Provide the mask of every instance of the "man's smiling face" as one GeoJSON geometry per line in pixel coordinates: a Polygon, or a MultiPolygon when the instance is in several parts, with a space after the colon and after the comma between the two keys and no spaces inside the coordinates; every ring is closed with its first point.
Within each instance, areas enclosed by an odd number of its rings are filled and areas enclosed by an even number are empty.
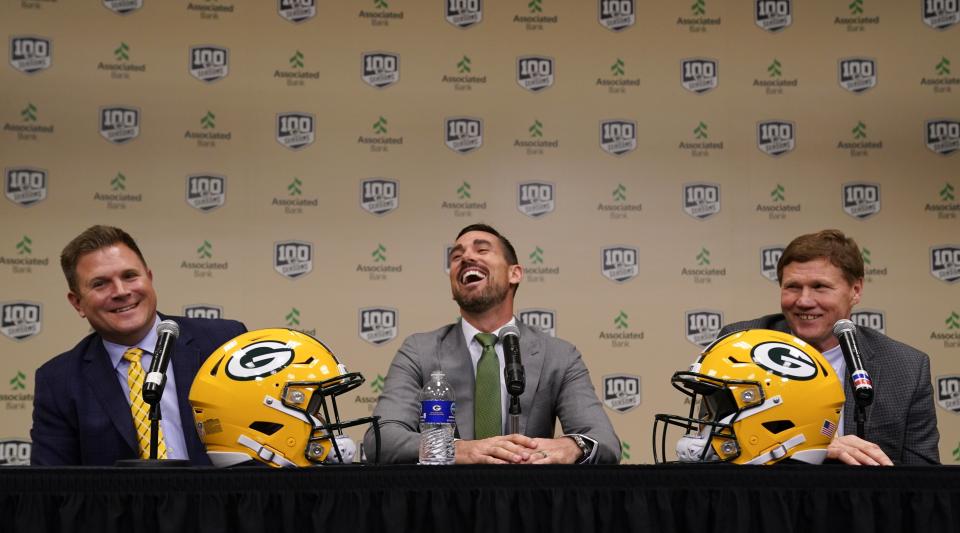
{"type": "Polygon", "coordinates": [[[469,313],[482,313],[503,302],[510,294],[512,284],[519,283],[521,275],[521,267],[517,265],[509,265],[504,252],[503,247],[496,236],[482,231],[472,231],[460,236],[450,253],[450,280],[453,297],[460,307],[469,313]]]}
{"type": "Polygon", "coordinates": [[[853,306],[859,303],[863,282],[861,278],[851,283],[846,280],[841,269],[834,265],[827,258],[819,258],[805,262],[792,262],[783,267],[781,283],[781,309],[793,333],[822,352],[837,346],[838,342],[833,335],[833,326],[839,319],[849,319],[853,306]]]}

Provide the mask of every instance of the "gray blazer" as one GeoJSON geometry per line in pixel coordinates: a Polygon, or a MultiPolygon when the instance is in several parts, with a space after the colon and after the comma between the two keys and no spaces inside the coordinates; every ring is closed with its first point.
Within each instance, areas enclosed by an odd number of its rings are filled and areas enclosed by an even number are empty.
{"type": "MultiPolygon", "coordinates": [[[[415,463],[418,459],[420,406],[418,396],[426,378],[437,369],[443,370],[454,391],[456,403],[457,435],[463,439],[474,439],[474,406],[475,378],[473,366],[460,324],[456,322],[431,332],[414,334],[405,339],[390,367],[374,415],[381,417],[381,463],[415,463]]],[[[530,437],[552,438],[555,433],[555,423],[558,418],[565,434],[581,434],[597,441],[596,462],[614,464],[619,462],[621,454],[620,442],[595,392],[588,372],[577,349],[568,342],[548,336],[537,330],[518,322],[521,333],[521,350],[526,380],[525,390],[520,399],[521,408],[520,433],[530,437]]],[[[373,431],[369,428],[363,440],[368,459],[374,448],[373,431]]]]}
{"type": "MultiPolygon", "coordinates": [[[[940,464],[938,445],[939,436],[932,390],[929,359],[927,355],[905,344],[894,340],[871,328],[858,327],[856,336],[862,355],[864,368],[872,378],[875,394],[872,405],[865,410],[867,418],[864,430],[866,440],[877,444],[895,464],[940,464]]],[[[773,314],[754,320],[730,324],[721,329],[720,336],[740,330],[760,328],[792,333],[783,314],[773,314]]],[[[855,405],[848,377],[844,375],[843,380],[846,399],[844,407],[844,435],[856,435],[855,405]]]]}

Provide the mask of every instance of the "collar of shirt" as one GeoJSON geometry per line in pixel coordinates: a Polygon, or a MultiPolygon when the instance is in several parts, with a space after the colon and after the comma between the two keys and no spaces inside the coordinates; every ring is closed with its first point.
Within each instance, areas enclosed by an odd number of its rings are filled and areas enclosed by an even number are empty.
{"type": "MultiPolygon", "coordinates": [[[[123,355],[128,348],[137,347],[144,351],[144,355],[141,359],[141,364],[145,369],[149,368],[149,364],[156,346],[157,336],[156,329],[160,321],[160,317],[156,316],[153,324],[145,337],[134,346],[126,346],[110,342],[106,340],[102,340],[104,346],[110,358],[113,368],[117,371],[123,359],[123,355]]],[[[126,376],[126,369],[122,372],[126,376]]]]}
{"type": "MultiPolygon", "coordinates": [[[[476,368],[479,360],[482,354],[482,345],[475,339],[475,335],[482,332],[467,321],[461,319],[461,328],[470,353],[473,365],[474,373],[476,376],[476,368]]],[[[503,385],[502,375],[502,371],[505,365],[504,361],[502,344],[498,341],[495,347],[500,365],[501,371],[501,385],[503,385]]],[[[508,325],[516,325],[516,317],[511,317],[511,320],[501,326],[492,333],[499,337],[499,332],[508,325]]]]}

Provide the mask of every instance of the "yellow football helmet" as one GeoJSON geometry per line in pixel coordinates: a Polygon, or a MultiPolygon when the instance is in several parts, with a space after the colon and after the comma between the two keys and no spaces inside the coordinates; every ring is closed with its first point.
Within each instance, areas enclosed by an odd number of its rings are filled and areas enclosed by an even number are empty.
{"type": "Polygon", "coordinates": [[[730,462],[738,464],[771,464],[787,459],[814,464],[822,463],[826,456],[827,448],[838,428],[838,423],[845,399],[842,384],[827,361],[816,349],[790,334],[758,329],[732,333],[716,340],[704,350],[689,371],[677,371],[671,379],[673,386],[691,398],[688,417],[660,414],[655,415],[653,442],[655,463],[665,462],[667,434],[670,426],[679,426],[684,432],[675,446],[679,462],[730,462]],[[699,418],[693,415],[699,409],[699,418]]]}
{"type": "Polygon", "coordinates": [[[335,397],[361,385],[365,378],[359,373],[349,373],[324,344],[311,336],[288,329],[263,329],[242,334],[227,342],[211,354],[199,370],[189,394],[197,429],[215,466],[229,466],[254,460],[276,467],[313,466],[326,462],[350,462],[356,451],[352,441],[342,433],[343,428],[370,423],[374,426],[379,449],[379,429],[375,416],[341,423],[335,397]]]}

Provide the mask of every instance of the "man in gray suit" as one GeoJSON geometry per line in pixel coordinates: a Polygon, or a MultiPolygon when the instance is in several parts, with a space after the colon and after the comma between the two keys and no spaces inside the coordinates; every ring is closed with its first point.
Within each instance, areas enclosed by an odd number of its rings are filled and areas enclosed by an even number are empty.
{"type": "Polygon", "coordinates": [[[791,333],[818,349],[831,364],[844,383],[846,399],[844,407],[842,429],[829,447],[827,458],[854,465],[939,464],[938,438],[928,355],[872,329],[857,327],[856,338],[862,354],[864,368],[872,378],[875,395],[872,405],[866,409],[867,418],[863,440],[855,436],[854,401],[842,352],[832,329],[836,321],[850,318],[853,306],[859,303],[863,287],[864,263],[857,244],[838,230],[824,230],[817,233],[797,237],[787,246],[778,263],[782,314],[768,315],[755,320],[730,324],[721,330],[720,335],[747,329],[762,328],[791,333]]]}
{"type": "MultiPolygon", "coordinates": [[[[456,419],[458,439],[455,443],[456,464],[522,464],[618,463],[621,455],[620,442],[596,395],[588,372],[577,349],[565,341],[550,337],[517,321],[513,315],[513,299],[524,274],[513,246],[492,227],[477,223],[461,230],[450,253],[450,280],[453,297],[460,307],[461,320],[431,332],[414,334],[406,339],[393,360],[373,415],[380,417],[382,441],[381,461],[389,463],[414,463],[418,460],[420,406],[418,395],[427,377],[437,370],[442,370],[453,388],[457,404],[456,419]],[[521,333],[520,345],[526,376],[526,386],[521,398],[520,434],[505,434],[507,394],[503,379],[503,350],[499,342],[485,350],[481,344],[486,334],[496,334],[508,324],[516,325],[521,333]],[[497,358],[487,360],[500,367],[490,395],[501,398],[498,406],[494,400],[493,420],[491,424],[489,402],[474,402],[478,384],[478,367],[486,364],[483,359],[494,351],[497,358]],[[554,439],[557,418],[565,434],[554,439]]],[[[364,439],[365,449],[373,450],[373,434],[369,429],[364,439]]]]}

